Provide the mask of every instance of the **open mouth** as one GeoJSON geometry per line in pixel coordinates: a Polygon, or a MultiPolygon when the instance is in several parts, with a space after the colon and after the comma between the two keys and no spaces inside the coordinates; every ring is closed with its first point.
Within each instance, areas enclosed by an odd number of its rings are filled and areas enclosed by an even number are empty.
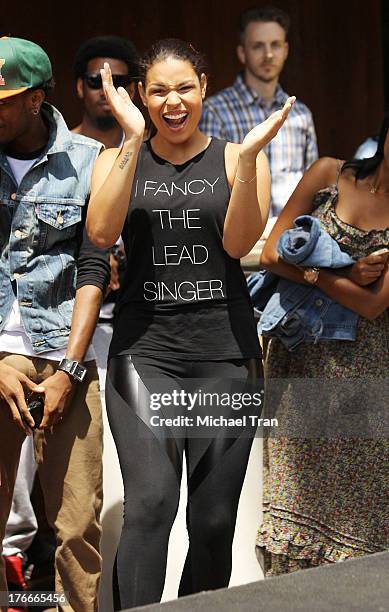
{"type": "Polygon", "coordinates": [[[164,122],[168,125],[170,129],[177,130],[181,129],[185,124],[188,117],[188,112],[181,112],[179,113],[167,113],[163,116],[164,122]]]}

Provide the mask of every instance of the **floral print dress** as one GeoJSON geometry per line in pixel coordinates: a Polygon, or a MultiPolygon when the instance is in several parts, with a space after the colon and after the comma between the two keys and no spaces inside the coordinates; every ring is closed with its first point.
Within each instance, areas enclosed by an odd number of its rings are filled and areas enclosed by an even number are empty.
{"type": "MultiPolygon", "coordinates": [[[[263,555],[265,575],[271,576],[389,549],[389,440],[383,436],[371,438],[290,438],[282,436],[264,439],[264,475],[263,520],[258,533],[257,544],[263,555]]],[[[356,341],[333,341],[301,344],[292,352],[288,352],[277,338],[271,339],[268,349],[265,372],[267,377],[273,379],[350,379],[387,379],[389,372],[389,317],[387,310],[373,321],[359,317],[356,341]]],[[[346,252],[356,259],[389,245],[389,229],[365,231],[343,222],[336,214],[338,189],[336,184],[319,191],[315,197],[313,215],[346,252]]],[[[283,395],[280,401],[286,404],[291,400],[283,395]]],[[[317,410],[321,409],[318,395],[317,410]]]]}

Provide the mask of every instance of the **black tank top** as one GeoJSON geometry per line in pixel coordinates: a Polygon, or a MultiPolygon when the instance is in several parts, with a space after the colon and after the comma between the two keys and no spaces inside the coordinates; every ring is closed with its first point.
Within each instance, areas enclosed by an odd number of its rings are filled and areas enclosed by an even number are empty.
{"type": "Polygon", "coordinates": [[[157,156],[148,141],[143,144],[139,153],[127,219],[122,234],[128,261],[126,275],[118,305],[110,355],[131,354],[175,356],[182,359],[207,360],[218,360],[259,357],[260,351],[250,300],[240,262],[227,254],[222,245],[223,225],[230,197],[230,191],[225,170],[224,153],[226,142],[213,138],[206,149],[184,164],[175,165],[157,156]]]}

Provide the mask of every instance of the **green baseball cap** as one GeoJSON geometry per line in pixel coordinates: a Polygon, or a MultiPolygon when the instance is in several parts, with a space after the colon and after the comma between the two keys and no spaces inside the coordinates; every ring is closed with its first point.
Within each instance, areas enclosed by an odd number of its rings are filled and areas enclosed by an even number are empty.
{"type": "Polygon", "coordinates": [[[37,87],[48,81],[52,78],[52,69],[50,61],[44,50],[38,45],[28,40],[12,37],[2,37],[0,40],[0,99],[2,99],[16,95],[30,88],[37,87]]]}

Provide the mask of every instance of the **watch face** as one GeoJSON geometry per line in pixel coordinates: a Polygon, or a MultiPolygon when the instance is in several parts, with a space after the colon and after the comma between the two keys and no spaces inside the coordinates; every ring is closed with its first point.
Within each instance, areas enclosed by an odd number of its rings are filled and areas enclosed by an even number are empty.
{"type": "Polygon", "coordinates": [[[317,282],[319,274],[319,271],[314,269],[308,269],[304,271],[304,279],[308,282],[312,284],[314,284],[317,282]]]}
{"type": "Polygon", "coordinates": [[[78,363],[73,372],[74,377],[78,379],[81,383],[82,382],[86,374],[86,369],[85,367],[80,365],[78,363]]]}

